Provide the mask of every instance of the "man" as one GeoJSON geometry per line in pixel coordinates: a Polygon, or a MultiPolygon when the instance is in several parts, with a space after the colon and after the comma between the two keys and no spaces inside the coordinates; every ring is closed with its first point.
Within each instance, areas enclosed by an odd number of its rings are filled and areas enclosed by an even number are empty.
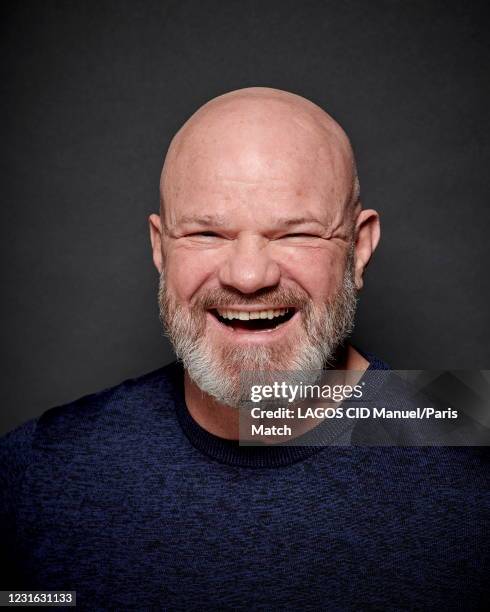
{"type": "Polygon", "coordinates": [[[477,607],[484,589],[482,494],[485,485],[480,455],[471,449],[279,445],[243,446],[238,443],[241,372],[316,370],[371,372],[388,368],[383,362],[345,342],[352,327],[357,293],[380,234],[377,212],[361,208],[356,168],[348,138],[337,123],[311,102],[290,93],[254,87],[226,94],[205,105],[185,124],[172,141],[161,176],[161,214],[149,217],[153,258],[160,277],[159,301],[162,319],[181,362],[48,412],[4,437],[2,451],[5,463],[2,518],[11,572],[2,588],[77,590],[77,604],[88,609],[427,609],[443,604],[448,608],[477,607]]]}

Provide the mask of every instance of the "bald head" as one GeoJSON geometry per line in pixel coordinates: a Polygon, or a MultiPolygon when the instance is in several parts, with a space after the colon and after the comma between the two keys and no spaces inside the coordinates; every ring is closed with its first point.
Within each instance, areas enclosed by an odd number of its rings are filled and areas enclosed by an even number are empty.
{"type": "Polygon", "coordinates": [[[300,96],[284,91],[267,88],[248,88],[231,92],[213,99],[198,110],[182,127],[171,142],[165,161],[160,184],[162,216],[169,203],[178,204],[179,200],[204,185],[212,190],[221,181],[252,187],[266,183],[279,188],[288,179],[295,183],[294,188],[302,194],[306,191],[315,189],[330,208],[330,213],[346,217],[359,204],[359,188],[353,152],[348,138],[340,126],[320,107],[300,96]]]}

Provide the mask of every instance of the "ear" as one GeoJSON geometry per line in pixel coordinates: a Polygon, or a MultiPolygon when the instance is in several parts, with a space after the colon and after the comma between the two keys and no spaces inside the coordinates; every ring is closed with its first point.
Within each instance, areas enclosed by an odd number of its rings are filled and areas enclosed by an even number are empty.
{"type": "Polygon", "coordinates": [[[359,290],[363,288],[363,275],[374,251],[379,243],[380,235],[380,223],[378,213],[374,210],[367,209],[361,211],[357,218],[355,226],[355,268],[354,272],[356,288],[359,290]]]}
{"type": "Polygon", "coordinates": [[[163,267],[162,237],[162,224],[160,216],[156,214],[151,214],[148,219],[149,223],[150,237],[154,264],[160,274],[162,273],[163,267]]]}

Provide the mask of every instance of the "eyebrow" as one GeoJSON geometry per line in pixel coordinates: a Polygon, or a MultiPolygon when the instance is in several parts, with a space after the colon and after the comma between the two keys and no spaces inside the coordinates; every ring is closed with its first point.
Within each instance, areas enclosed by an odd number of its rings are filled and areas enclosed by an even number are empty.
{"type": "Polygon", "coordinates": [[[195,224],[205,226],[222,226],[226,224],[226,220],[224,216],[220,215],[208,215],[184,215],[178,219],[178,224],[195,224]]]}
{"type": "Polygon", "coordinates": [[[275,221],[277,225],[283,227],[288,227],[305,224],[312,223],[323,225],[321,221],[315,218],[311,217],[307,217],[303,216],[304,217],[289,218],[283,217],[285,218],[279,218],[275,221]]]}
{"type": "MultiPolygon", "coordinates": [[[[226,225],[227,219],[222,215],[184,215],[178,220],[178,224],[194,224],[202,226],[212,226],[217,227],[226,225]]],[[[307,217],[303,216],[294,218],[286,217],[280,217],[276,219],[274,225],[281,227],[288,227],[311,223],[323,225],[321,221],[312,217],[307,217]]]]}

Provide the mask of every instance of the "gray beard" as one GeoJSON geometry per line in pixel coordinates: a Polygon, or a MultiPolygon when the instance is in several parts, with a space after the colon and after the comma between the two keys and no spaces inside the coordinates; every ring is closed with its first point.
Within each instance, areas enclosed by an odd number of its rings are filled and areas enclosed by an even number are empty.
{"type": "Polygon", "coordinates": [[[212,347],[205,334],[206,318],[206,307],[218,304],[225,306],[233,303],[246,305],[253,300],[241,293],[239,300],[236,295],[224,290],[215,290],[202,297],[193,307],[180,305],[168,294],[163,271],[160,277],[158,299],[161,320],[177,356],[182,362],[189,376],[200,389],[222,404],[238,408],[249,401],[250,382],[259,383],[271,382],[271,372],[281,372],[282,380],[286,374],[290,379],[306,381],[313,373],[332,365],[335,354],[352,331],[357,303],[357,291],[355,286],[353,268],[354,254],[352,245],[340,289],[320,308],[316,308],[303,290],[265,290],[261,292],[264,303],[272,306],[287,303],[301,304],[304,339],[300,342],[282,342],[275,346],[240,346],[232,345],[222,348],[212,347]]]}

